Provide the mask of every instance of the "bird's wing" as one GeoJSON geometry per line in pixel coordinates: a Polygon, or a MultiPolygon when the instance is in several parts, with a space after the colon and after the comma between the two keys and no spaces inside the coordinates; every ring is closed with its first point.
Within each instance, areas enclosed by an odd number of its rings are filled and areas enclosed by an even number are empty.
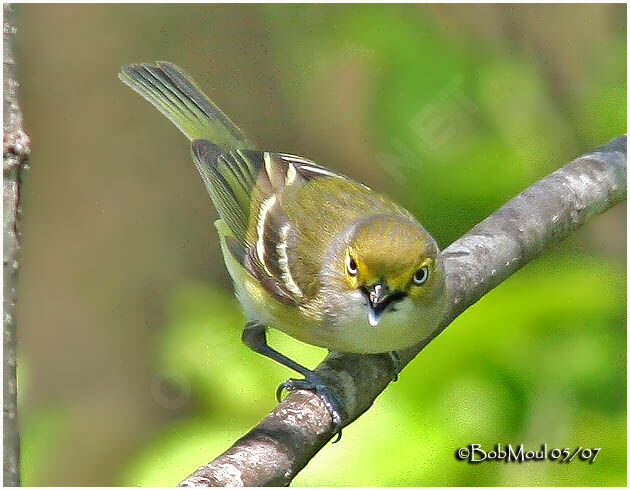
{"type": "MultiPolygon", "coordinates": [[[[305,294],[293,276],[290,260],[290,251],[295,247],[296,231],[285,212],[284,199],[288,189],[294,188],[312,180],[332,177],[349,181],[345,176],[331,171],[307,159],[294,155],[253,150],[238,150],[224,151],[216,145],[206,140],[194,140],[192,144],[193,158],[204,180],[219,214],[234,234],[230,249],[246,269],[271,293],[281,302],[290,303],[302,300],[305,294]]],[[[311,274],[317,274],[318,270],[313,270],[311,274]]]]}

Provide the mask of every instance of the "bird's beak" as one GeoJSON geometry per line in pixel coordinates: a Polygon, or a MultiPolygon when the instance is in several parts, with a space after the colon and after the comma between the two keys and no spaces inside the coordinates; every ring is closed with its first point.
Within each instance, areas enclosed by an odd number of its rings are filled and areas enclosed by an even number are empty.
{"type": "Polygon", "coordinates": [[[404,297],[404,293],[397,291],[390,291],[387,286],[380,283],[373,284],[375,285],[363,287],[363,291],[368,301],[368,322],[372,327],[376,327],[379,323],[383,314],[389,305],[396,301],[400,300],[404,297]]]}

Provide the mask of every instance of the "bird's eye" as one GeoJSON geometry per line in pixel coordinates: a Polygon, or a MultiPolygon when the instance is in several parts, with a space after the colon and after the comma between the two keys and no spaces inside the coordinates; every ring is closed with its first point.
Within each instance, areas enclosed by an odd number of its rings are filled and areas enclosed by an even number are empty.
{"type": "Polygon", "coordinates": [[[347,271],[350,276],[356,276],[358,273],[358,267],[355,260],[348,254],[346,264],[347,271]]]}
{"type": "Polygon", "coordinates": [[[423,266],[414,274],[413,279],[414,284],[418,285],[422,285],[423,284],[428,280],[429,276],[429,270],[427,266],[423,266]]]}

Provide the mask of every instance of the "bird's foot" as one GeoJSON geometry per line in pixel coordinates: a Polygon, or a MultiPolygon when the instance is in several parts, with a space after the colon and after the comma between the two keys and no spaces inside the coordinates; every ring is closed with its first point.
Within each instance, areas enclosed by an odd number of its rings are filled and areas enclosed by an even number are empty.
{"type": "Polygon", "coordinates": [[[334,432],[337,436],[333,443],[338,442],[341,438],[343,422],[345,421],[344,408],[340,401],[332,391],[317,374],[313,373],[302,379],[289,379],[280,384],[276,392],[277,401],[281,401],[281,396],[283,391],[306,390],[315,392],[324,403],[332,418],[334,432]]]}
{"type": "Polygon", "coordinates": [[[397,351],[393,351],[386,353],[390,362],[390,366],[392,371],[392,381],[395,382],[398,380],[398,374],[400,371],[400,364],[401,360],[400,356],[397,351]]]}

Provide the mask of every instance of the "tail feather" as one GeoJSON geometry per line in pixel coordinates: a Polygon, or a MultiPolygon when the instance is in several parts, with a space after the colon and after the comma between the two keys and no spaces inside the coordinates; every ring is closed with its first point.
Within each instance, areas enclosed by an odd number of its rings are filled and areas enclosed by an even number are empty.
{"type": "Polygon", "coordinates": [[[142,96],[177,126],[191,141],[197,139],[206,139],[222,147],[230,149],[247,149],[253,147],[236,125],[202,92],[200,88],[175,65],[167,62],[158,62],[154,65],[150,64],[135,64],[124,66],[119,74],[120,80],[142,96]]]}

